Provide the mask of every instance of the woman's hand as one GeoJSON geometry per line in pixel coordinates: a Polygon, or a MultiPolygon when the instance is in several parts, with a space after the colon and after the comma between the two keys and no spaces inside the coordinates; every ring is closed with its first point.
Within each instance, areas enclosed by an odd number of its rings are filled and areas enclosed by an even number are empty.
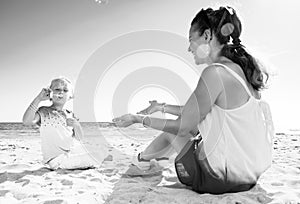
{"type": "Polygon", "coordinates": [[[137,123],[141,121],[141,118],[138,116],[130,114],[126,114],[120,117],[116,118],[115,117],[112,121],[117,125],[115,126],[122,127],[127,127],[135,123],[137,123]]]}
{"type": "Polygon", "coordinates": [[[162,111],[162,108],[163,104],[161,103],[159,103],[155,100],[151,100],[153,101],[149,101],[150,105],[150,106],[145,109],[141,111],[137,112],[137,114],[149,115],[153,113],[158,111],[162,111]]]}

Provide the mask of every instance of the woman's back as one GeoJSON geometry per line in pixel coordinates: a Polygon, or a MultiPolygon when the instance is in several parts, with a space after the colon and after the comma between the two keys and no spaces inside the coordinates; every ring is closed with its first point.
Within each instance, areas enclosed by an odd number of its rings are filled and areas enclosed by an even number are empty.
{"type": "Polygon", "coordinates": [[[247,81],[245,77],[244,73],[240,67],[240,66],[232,62],[222,62],[222,64],[215,63],[214,65],[219,67],[218,73],[220,73],[220,77],[217,78],[221,80],[222,80],[222,84],[224,89],[217,99],[215,103],[217,105],[223,109],[234,109],[239,107],[246,103],[249,99],[250,96],[252,96],[256,98],[256,99],[260,99],[260,95],[258,91],[254,90],[250,84],[247,81]],[[229,69],[236,73],[246,84],[251,94],[251,95],[248,94],[245,88],[238,79],[231,74],[233,73],[229,73],[227,69],[229,69]],[[228,68],[224,70],[224,65],[228,68]]]}

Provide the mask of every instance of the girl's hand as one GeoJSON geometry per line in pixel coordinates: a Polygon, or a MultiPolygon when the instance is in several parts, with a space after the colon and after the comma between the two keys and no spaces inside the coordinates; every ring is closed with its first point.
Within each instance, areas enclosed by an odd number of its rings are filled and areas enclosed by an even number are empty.
{"type": "Polygon", "coordinates": [[[41,101],[50,100],[50,97],[51,89],[47,88],[43,88],[39,94],[38,94],[37,98],[41,101]]]}
{"type": "Polygon", "coordinates": [[[135,123],[139,122],[139,120],[138,116],[130,114],[127,114],[120,117],[116,118],[115,117],[112,121],[117,125],[115,126],[122,127],[127,127],[135,123]]]}
{"type": "Polygon", "coordinates": [[[150,106],[145,109],[141,111],[137,112],[137,114],[149,115],[153,113],[158,111],[162,111],[162,104],[157,102],[156,100],[151,100],[153,101],[149,101],[150,105],[150,106]]]}
{"type": "Polygon", "coordinates": [[[76,126],[80,125],[80,124],[78,120],[74,118],[67,118],[66,121],[67,126],[75,127],[76,126]]]}

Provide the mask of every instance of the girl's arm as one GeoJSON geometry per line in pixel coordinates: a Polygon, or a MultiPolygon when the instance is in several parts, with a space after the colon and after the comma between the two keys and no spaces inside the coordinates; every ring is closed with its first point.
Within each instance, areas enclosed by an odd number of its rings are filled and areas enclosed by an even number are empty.
{"type": "Polygon", "coordinates": [[[126,127],[134,123],[143,123],[143,125],[148,126],[155,129],[164,131],[173,134],[181,136],[185,136],[195,128],[206,116],[210,111],[212,106],[215,102],[222,90],[222,83],[219,77],[219,72],[215,66],[210,66],[203,71],[197,86],[195,90],[188,100],[183,109],[181,115],[175,120],[166,119],[152,118],[145,116],[132,115],[128,114],[121,117],[113,120],[118,126],[122,127],[126,127]]]}
{"type": "Polygon", "coordinates": [[[67,118],[66,120],[67,126],[69,126],[73,127],[73,133],[74,137],[78,140],[81,140],[83,137],[84,133],[83,132],[83,128],[82,130],[81,124],[80,124],[78,119],[74,117],[70,118],[67,118]]]}
{"type": "Polygon", "coordinates": [[[84,134],[83,135],[83,130],[79,122],[76,120],[77,121],[75,126],[73,126],[74,130],[73,128],[74,133],[74,137],[78,140],[81,140],[82,139],[84,134]]]}
{"type": "Polygon", "coordinates": [[[26,110],[23,116],[23,118],[22,120],[24,125],[32,125],[37,124],[40,120],[41,119],[39,114],[37,113],[40,102],[46,100],[50,99],[50,90],[45,88],[39,93],[39,94],[32,102],[26,110]]]}

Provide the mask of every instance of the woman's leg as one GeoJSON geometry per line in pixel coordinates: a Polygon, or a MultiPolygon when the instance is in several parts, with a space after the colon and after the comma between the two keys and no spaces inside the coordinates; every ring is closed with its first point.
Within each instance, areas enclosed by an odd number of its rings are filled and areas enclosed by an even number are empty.
{"type": "Polygon", "coordinates": [[[180,137],[169,133],[164,132],[155,138],[141,154],[141,158],[148,160],[149,160],[162,157],[168,157],[175,153],[175,152],[179,153],[181,150],[190,139],[193,136],[190,134],[184,137],[180,137]]]}

